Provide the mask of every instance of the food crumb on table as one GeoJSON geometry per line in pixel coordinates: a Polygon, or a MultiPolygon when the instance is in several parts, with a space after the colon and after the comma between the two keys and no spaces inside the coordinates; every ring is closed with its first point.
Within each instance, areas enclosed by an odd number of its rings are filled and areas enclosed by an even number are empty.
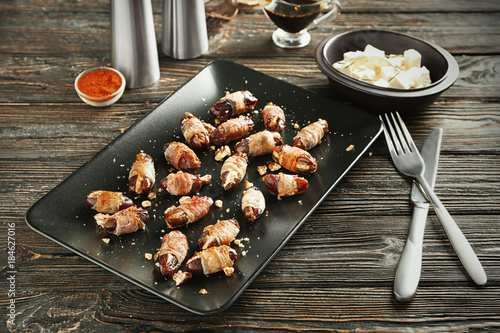
{"type": "Polygon", "coordinates": [[[262,175],[266,174],[267,170],[267,166],[265,165],[260,165],[262,166],[257,166],[257,170],[260,175],[262,175]]]}

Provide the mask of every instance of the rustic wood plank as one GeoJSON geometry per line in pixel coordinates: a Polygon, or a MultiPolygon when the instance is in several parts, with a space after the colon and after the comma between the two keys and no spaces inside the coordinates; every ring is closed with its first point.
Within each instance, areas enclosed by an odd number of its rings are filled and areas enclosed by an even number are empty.
{"type": "Polygon", "coordinates": [[[208,332],[223,332],[258,329],[262,330],[327,331],[334,329],[338,332],[354,327],[364,328],[368,330],[393,330],[400,331],[406,328],[418,329],[419,332],[435,332],[436,325],[444,329],[473,332],[495,331],[500,325],[497,310],[493,307],[498,305],[498,300],[485,290],[481,293],[485,303],[476,303],[474,297],[457,290],[457,286],[450,288],[437,287],[419,291],[419,296],[408,305],[398,304],[391,298],[391,288],[377,288],[355,289],[341,286],[324,290],[250,289],[228,310],[222,315],[201,317],[188,314],[136,290],[125,290],[118,292],[107,290],[83,293],[62,297],[52,292],[26,297],[21,302],[28,316],[20,318],[20,326],[32,330],[42,327],[53,330],[114,330],[162,330],[166,329],[176,332],[201,329],[208,332]],[[474,311],[463,312],[463,304],[474,303],[474,311]],[[303,299],[308,299],[309,307],[302,307],[303,299]],[[274,304],[273,310],[269,311],[268,304],[274,304]],[[392,309],[385,312],[380,309],[392,309]]]}
{"type": "MultiPolygon", "coordinates": [[[[278,55],[285,52],[304,55],[312,52],[319,41],[331,35],[348,30],[371,27],[406,32],[433,42],[456,54],[489,54],[498,53],[500,49],[500,39],[498,14],[494,12],[455,13],[451,15],[440,13],[382,13],[375,15],[371,13],[356,13],[341,15],[332,23],[327,23],[313,33],[313,39],[310,45],[299,50],[285,51],[273,45],[270,38],[275,28],[271,22],[262,19],[263,13],[259,10],[239,15],[229,23],[215,26],[223,29],[223,35],[209,51],[210,55],[225,56],[245,55],[261,56],[264,49],[266,55],[278,55]]],[[[37,54],[59,54],[67,56],[74,54],[83,54],[98,56],[104,51],[110,53],[111,41],[109,13],[75,12],[71,20],[66,19],[67,12],[51,11],[36,11],[28,15],[24,12],[10,11],[8,17],[0,17],[2,21],[1,32],[7,42],[0,44],[0,52],[20,55],[37,54]]],[[[159,14],[155,14],[157,36],[161,36],[159,14]]],[[[211,37],[221,34],[220,30],[209,24],[211,37]]]]}
{"type": "MultiPolygon", "coordinates": [[[[388,155],[386,154],[379,156],[364,157],[346,176],[330,194],[318,211],[324,214],[333,214],[337,216],[354,215],[371,215],[375,212],[389,214],[393,211],[398,211],[403,214],[410,214],[409,193],[411,180],[396,173],[388,155]]],[[[481,155],[474,156],[450,155],[443,155],[440,159],[436,192],[451,212],[458,215],[465,214],[499,214],[498,202],[500,198],[500,169],[497,156],[481,155]],[[478,160],[482,161],[481,166],[471,170],[468,166],[478,160]]],[[[15,191],[11,196],[0,198],[3,213],[10,216],[11,212],[18,212],[18,206],[22,205],[26,209],[42,196],[62,181],[86,161],[70,159],[46,160],[26,160],[21,162],[13,161],[4,164],[4,179],[0,180],[0,184],[5,191],[15,191]]]]}
{"type": "MultiPolygon", "coordinates": [[[[256,288],[301,288],[305,285],[311,284],[319,288],[330,288],[346,282],[346,276],[350,277],[348,285],[372,285],[392,283],[394,277],[394,273],[407,237],[411,215],[389,216],[380,211],[378,218],[373,219],[368,216],[355,215],[327,214],[315,212],[304,224],[252,284],[256,288]],[[305,276],[303,272],[315,272],[305,276]]],[[[71,283],[60,287],[60,290],[85,289],[89,277],[81,276],[68,277],[76,271],[87,271],[94,276],[101,276],[98,283],[105,285],[115,279],[115,275],[36,234],[32,234],[19,241],[17,258],[19,270],[26,281],[30,281],[31,287],[49,288],[58,281],[45,279],[45,275],[54,270],[59,271],[57,279],[70,279],[71,283]]],[[[451,282],[466,285],[471,284],[436,217],[431,214],[427,224],[423,252],[423,273],[421,279],[422,286],[437,285],[448,286],[451,282]]],[[[487,286],[498,286],[500,272],[494,269],[495,263],[500,259],[497,249],[499,238],[499,228],[491,215],[485,216],[477,215],[472,222],[469,216],[456,215],[456,220],[481,260],[488,274],[490,282],[487,286]],[[484,230],[490,231],[485,235],[484,230]]],[[[248,256],[252,255],[252,239],[245,247],[248,256]]],[[[17,230],[29,230],[25,224],[18,224],[17,230]]],[[[19,218],[14,217],[9,221],[14,221],[19,218]]]]}
{"type": "MultiPolygon", "coordinates": [[[[90,158],[130,126],[153,110],[157,104],[132,104],[102,109],[86,106],[83,102],[79,104],[25,104],[23,114],[16,113],[16,106],[11,104],[0,104],[0,116],[3,120],[0,126],[0,147],[3,158],[23,160],[33,160],[40,159],[44,161],[50,158],[60,157],[66,159],[76,157],[82,160],[90,158]],[[60,149],[62,145],[69,149],[60,149]]],[[[500,148],[499,135],[500,117],[497,111],[498,103],[463,102],[439,101],[426,110],[415,114],[403,114],[417,144],[422,143],[430,130],[441,126],[444,130],[442,153],[447,154],[478,154],[497,154],[500,148]]],[[[383,140],[378,140],[383,144],[376,144],[370,150],[376,153],[387,153],[383,140]]]]}
{"type": "MultiPolygon", "coordinates": [[[[36,103],[42,100],[46,102],[57,103],[73,103],[77,105],[68,105],[68,109],[73,109],[83,103],[78,97],[74,89],[74,81],[77,75],[85,69],[105,64],[100,57],[92,58],[77,56],[66,57],[38,56],[33,57],[5,56],[5,66],[0,67],[0,75],[7,80],[0,82],[1,90],[0,103],[36,103]]],[[[500,102],[500,94],[498,90],[500,83],[500,77],[495,70],[500,64],[500,56],[491,56],[461,56],[455,57],[460,67],[460,76],[453,86],[442,95],[441,99],[445,100],[456,99],[465,99],[469,105],[473,105],[472,101],[482,102],[487,101],[500,102]]],[[[264,61],[260,58],[237,57],[232,59],[251,68],[271,76],[333,98],[343,100],[341,96],[335,91],[331,87],[326,76],[322,74],[315,62],[313,54],[306,58],[298,57],[289,58],[285,55],[275,57],[272,61],[264,61]]],[[[118,104],[131,103],[138,103],[145,100],[149,103],[158,103],[168,96],[190,79],[211,61],[216,58],[203,57],[199,59],[183,62],[160,58],[161,78],[156,84],[142,89],[126,90],[118,104]]],[[[113,106],[94,113],[106,113],[116,107],[113,106]]]]}
{"type": "MultiPolygon", "coordinates": [[[[485,12],[500,11],[500,4],[494,0],[480,0],[476,1],[460,0],[442,0],[438,1],[424,0],[416,2],[408,0],[400,1],[396,3],[377,0],[342,0],[342,12],[347,13],[354,11],[359,12],[446,12],[485,12]]],[[[69,2],[66,0],[44,0],[41,9],[46,12],[51,11],[70,11],[68,12],[83,11],[109,12],[109,1],[103,0],[87,1],[69,2]]],[[[31,12],[40,6],[40,1],[36,0],[20,0],[13,2],[4,2],[0,3],[0,12],[5,11],[22,11],[31,12]]],[[[152,0],[154,13],[161,13],[162,0],[152,0]]],[[[206,11],[209,11],[224,0],[211,0],[206,2],[206,11]]],[[[240,5],[241,12],[261,10],[258,6],[251,7],[240,5]]]]}
{"type": "MultiPolygon", "coordinates": [[[[399,304],[392,298],[392,277],[397,258],[394,253],[400,252],[402,245],[392,240],[384,242],[372,233],[372,224],[368,221],[365,235],[359,232],[362,222],[353,227],[353,223],[338,222],[333,225],[312,218],[298,232],[244,294],[221,316],[204,317],[204,326],[227,317],[233,317],[232,326],[241,321],[248,322],[242,326],[253,325],[264,327],[281,320],[292,327],[315,328],[314,318],[330,318],[332,325],[340,315],[346,322],[361,321],[366,325],[377,317],[377,321],[389,320],[395,327],[408,320],[405,312],[411,309],[414,319],[412,326],[431,321],[434,316],[444,315],[442,324],[448,327],[459,318],[470,323],[476,319],[480,328],[489,328],[488,321],[498,321],[497,307],[500,301],[492,296],[498,289],[498,272],[488,270],[489,260],[481,257],[493,283],[482,289],[474,288],[461,271],[456,259],[438,246],[435,252],[432,223],[428,227],[425,247],[422,278],[417,297],[408,305],[399,304]],[[484,302],[475,303],[475,311],[466,315],[462,312],[464,304],[474,300],[478,292],[484,302]],[[324,234],[321,227],[332,231],[330,238],[322,242],[311,236],[324,234]],[[308,310],[300,305],[303,298],[308,300],[308,310]],[[282,309],[278,311],[269,312],[268,305],[282,309]],[[375,316],[374,308],[391,310],[381,311],[375,316]],[[334,233],[335,226],[341,226],[342,231],[334,233]],[[364,310],[358,308],[362,303],[364,310]],[[434,304],[430,310],[428,304],[434,304]]],[[[22,315],[20,319],[25,326],[34,325],[34,320],[44,327],[71,327],[76,314],[82,324],[98,327],[104,322],[122,327],[152,325],[151,320],[159,316],[158,320],[171,325],[180,324],[190,327],[198,322],[198,317],[190,315],[180,318],[178,308],[166,302],[74,255],[51,255],[50,244],[48,253],[32,253],[29,248],[23,251],[20,284],[25,278],[38,293],[25,295],[19,302],[27,316],[22,315]],[[87,277],[93,275],[95,292],[88,291],[87,277]],[[45,274],[55,274],[53,279],[46,279],[45,274]],[[55,293],[52,288],[57,285],[59,292],[55,293]],[[74,274],[84,270],[86,275],[74,274]],[[73,296],[63,294],[64,289],[73,296]],[[59,280],[72,282],[62,284],[59,280]],[[88,317],[87,312],[94,314],[88,317]]],[[[492,251],[498,242],[498,233],[490,233],[492,251]]],[[[381,225],[395,222],[381,217],[381,225]]],[[[492,263],[498,260],[498,255],[491,257],[492,263]]],[[[382,327],[389,328],[389,322],[382,327]]]]}

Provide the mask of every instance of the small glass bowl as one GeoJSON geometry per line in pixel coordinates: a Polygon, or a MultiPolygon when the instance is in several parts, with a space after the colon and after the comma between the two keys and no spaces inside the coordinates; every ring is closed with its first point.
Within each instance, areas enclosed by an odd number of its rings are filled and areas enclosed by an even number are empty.
{"type": "Polygon", "coordinates": [[[90,105],[96,107],[103,107],[111,105],[120,99],[124,92],[126,86],[126,82],[125,78],[122,73],[117,70],[113,68],[107,67],[97,67],[86,70],[79,74],[75,81],[74,86],[77,93],[81,100],[90,105]],[[79,90],[78,85],[79,80],[85,75],[92,72],[96,71],[98,70],[110,70],[118,74],[121,78],[122,83],[118,90],[111,94],[107,96],[99,96],[101,97],[90,96],[85,94],[79,90]]]}

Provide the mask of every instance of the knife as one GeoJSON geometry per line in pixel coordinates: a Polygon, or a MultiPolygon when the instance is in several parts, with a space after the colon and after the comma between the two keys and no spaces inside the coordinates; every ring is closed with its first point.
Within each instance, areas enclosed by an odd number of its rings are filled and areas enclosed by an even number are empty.
{"type": "MultiPolygon", "coordinates": [[[[401,302],[407,302],[411,300],[415,293],[419,282],[421,271],[422,251],[422,247],[425,225],[429,207],[428,201],[421,192],[418,185],[414,182],[412,185],[411,196],[411,200],[414,205],[412,220],[410,224],[409,234],[398,265],[396,272],[394,284],[394,293],[397,300],[401,302]]],[[[421,149],[421,155],[425,164],[424,178],[429,184],[433,188],[435,184],[442,137],[443,128],[438,128],[430,132],[421,149]]]]}

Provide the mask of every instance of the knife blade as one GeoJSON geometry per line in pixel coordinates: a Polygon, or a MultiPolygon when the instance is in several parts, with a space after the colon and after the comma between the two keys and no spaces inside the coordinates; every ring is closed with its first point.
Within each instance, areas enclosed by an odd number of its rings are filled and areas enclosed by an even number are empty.
{"type": "MultiPolygon", "coordinates": [[[[400,259],[396,272],[394,283],[394,293],[397,300],[401,302],[407,302],[412,299],[416,291],[419,281],[421,272],[422,250],[422,246],[426,220],[429,207],[428,201],[421,192],[419,186],[414,182],[412,186],[411,194],[410,198],[414,205],[413,213],[407,240],[400,259]]],[[[430,132],[423,145],[421,151],[421,155],[425,164],[424,178],[430,185],[433,188],[435,184],[442,137],[443,128],[438,128],[430,132]]]]}

